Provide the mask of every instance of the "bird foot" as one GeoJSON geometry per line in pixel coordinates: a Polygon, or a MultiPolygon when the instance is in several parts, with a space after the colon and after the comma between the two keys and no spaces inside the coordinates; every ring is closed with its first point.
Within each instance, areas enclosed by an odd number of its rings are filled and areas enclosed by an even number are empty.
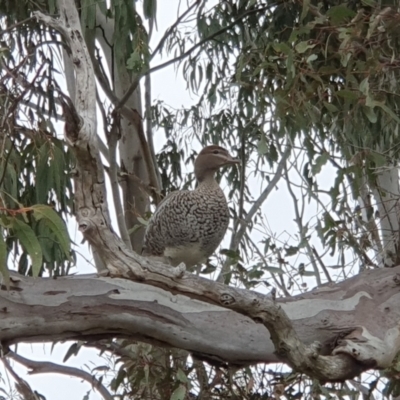
{"type": "Polygon", "coordinates": [[[110,271],[107,269],[100,269],[97,273],[99,277],[106,277],[110,276],[110,271]]]}
{"type": "Polygon", "coordinates": [[[173,273],[175,278],[182,278],[186,270],[186,266],[184,262],[181,262],[179,265],[173,268],[173,273]]]}

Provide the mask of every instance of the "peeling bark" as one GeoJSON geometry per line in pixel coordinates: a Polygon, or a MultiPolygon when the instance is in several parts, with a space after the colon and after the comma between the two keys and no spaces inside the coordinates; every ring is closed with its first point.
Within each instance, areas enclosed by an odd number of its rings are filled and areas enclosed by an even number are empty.
{"type": "MultiPolygon", "coordinates": [[[[51,341],[73,339],[78,340],[95,340],[101,338],[126,337],[159,345],[181,348],[215,361],[239,365],[285,361],[287,356],[279,356],[268,332],[264,325],[236,312],[202,301],[209,301],[209,293],[194,289],[209,283],[210,289],[215,283],[186,273],[180,280],[180,286],[187,289],[175,294],[163,289],[119,278],[98,278],[94,275],[76,276],[53,279],[13,278],[10,293],[4,288],[0,292],[0,341],[7,344],[23,342],[51,341]]],[[[340,359],[346,366],[348,375],[353,376],[370,367],[384,368],[389,366],[400,347],[400,336],[398,324],[400,317],[398,304],[400,300],[399,286],[400,266],[392,269],[368,271],[339,284],[327,286],[290,299],[278,299],[277,303],[287,315],[300,341],[308,346],[316,342],[321,343],[321,351],[317,350],[315,360],[322,356],[340,359]]],[[[234,289],[251,302],[257,294],[250,291],[234,289]]],[[[225,288],[225,296],[231,288],[225,288]]]]}

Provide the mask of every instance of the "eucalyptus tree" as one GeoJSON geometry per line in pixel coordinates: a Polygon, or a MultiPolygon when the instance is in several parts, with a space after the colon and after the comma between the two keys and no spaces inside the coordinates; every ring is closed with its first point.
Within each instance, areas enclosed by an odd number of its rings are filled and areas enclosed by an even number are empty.
{"type": "MultiPolygon", "coordinates": [[[[13,373],[10,358],[37,372],[56,371],[89,380],[104,399],[112,398],[112,392],[127,398],[250,398],[350,395],[384,389],[386,393],[396,393],[397,353],[400,347],[397,304],[399,244],[398,111],[398,4],[369,1],[345,3],[319,2],[218,1],[194,0],[180,7],[177,18],[156,44],[151,41],[157,25],[157,1],[38,1],[1,1],[1,170],[0,266],[4,284],[0,297],[4,325],[0,329],[5,366],[13,373]],[[183,174],[183,163],[193,162],[193,144],[222,144],[243,159],[240,169],[231,169],[224,180],[233,221],[227,241],[197,276],[144,259],[140,254],[146,220],[165,194],[175,189],[194,187],[193,174],[183,174]],[[94,347],[118,362],[118,370],[109,381],[97,371],[87,375],[70,367],[33,361],[16,352],[12,345],[19,342],[56,341],[73,339],[66,360],[82,347],[94,347]],[[196,104],[176,110],[161,100],[151,100],[151,74],[172,65],[183,76],[196,104]],[[73,217],[92,251],[99,276],[70,276],[71,267],[83,265],[78,243],[71,243],[65,223],[73,217]],[[291,199],[292,210],[271,210],[268,201],[278,190],[291,199]],[[289,232],[286,226],[271,226],[271,214],[292,214],[297,232],[289,232]],[[368,369],[385,369],[389,379],[376,372],[359,382],[352,379],[368,369]],[[286,362],[293,372],[268,369],[264,364],[286,362]],[[165,144],[155,153],[154,134],[165,133],[165,144]]],[[[14,374],[21,396],[34,396],[33,390],[14,374]]]]}

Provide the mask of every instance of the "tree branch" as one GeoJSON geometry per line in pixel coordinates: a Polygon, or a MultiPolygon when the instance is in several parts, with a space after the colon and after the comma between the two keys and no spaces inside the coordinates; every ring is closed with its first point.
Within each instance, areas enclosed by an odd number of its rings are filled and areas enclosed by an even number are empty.
{"type": "Polygon", "coordinates": [[[332,283],[332,279],[331,278],[328,270],[322,260],[320,256],[314,246],[311,247],[311,248],[314,255],[318,261],[327,279],[328,283],[332,283]]]}
{"type": "Polygon", "coordinates": [[[43,362],[33,361],[26,358],[10,350],[9,351],[6,356],[30,369],[29,374],[56,373],[71,376],[73,376],[86,381],[95,389],[96,389],[105,400],[113,400],[114,398],[111,394],[100,381],[89,373],[85,371],[75,368],[61,365],[50,362],[43,362]]]}
{"type": "MultiPolygon", "coordinates": [[[[323,380],[341,380],[372,367],[387,368],[400,349],[400,335],[398,325],[400,318],[398,283],[400,267],[390,269],[370,270],[340,283],[289,298],[276,299],[276,303],[266,296],[243,289],[237,289],[186,273],[182,278],[168,279],[163,274],[147,270],[143,284],[116,278],[98,278],[92,275],[41,279],[12,275],[10,291],[0,289],[0,307],[2,322],[0,326],[0,340],[5,346],[21,342],[32,342],[70,340],[91,341],[116,337],[148,342],[152,344],[183,349],[217,362],[241,366],[257,363],[287,362],[297,370],[323,380]],[[232,311],[226,310],[221,306],[247,314],[258,322],[232,311]],[[318,354],[318,346],[311,345],[316,340],[323,346],[318,354]],[[273,344],[262,321],[269,326],[273,344]]],[[[153,265],[148,268],[172,272],[173,268],[153,265]]]]}
{"type": "Polygon", "coordinates": [[[163,36],[152,53],[150,57],[151,61],[157,53],[161,50],[164,44],[167,39],[182,21],[190,12],[194,7],[200,4],[202,0],[195,0],[192,5],[188,7],[188,8],[183,14],[179,16],[175,22],[166,30],[163,36]]]}
{"type": "MultiPolygon", "coordinates": [[[[284,167],[289,156],[291,152],[291,148],[289,145],[282,155],[281,159],[278,164],[275,174],[257,200],[255,201],[244,219],[239,222],[241,226],[237,231],[231,238],[230,250],[237,251],[239,244],[243,237],[247,229],[249,224],[252,220],[254,216],[268,196],[275,187],[280,179],[282,175],[284,167]]],[[[224,276],[228,273],[231,264],[229,258],[228,258],[224,264],[217,279],[218,283],[224,281],[224,276]]]]}
{"type": "Polygon", "coordinates": [[[264,11],[272,6],[271,3],[270,5],[263,7],[246,11],[232,23],[208,36],[200,41],[185,52],[179,56],[158,65],[138,74],[125,94],[120,101],[116,106],[117,111],[124,106],[126,102],[137,88],[140,81],[143,77],[159,70],[163,69],[184,59],[194,52],[198,48],[222,34],[231,29],[235,26],[240,22],[247,16],[261,11],[264,11]]]}
{"type": "Polygon", "coordinates": [[[118,178],[117,149],[117,145],[119,138],[119,124],[120,116],[116,113],[115,113],[108,136],[108,140],[110,160],[109,175],[111,188],[118,226],[120,232],[121,238],[126,246],[132,251],[131,243],[128,231],[126,225],[122,203],[120,194],[120,190],[118,178]]]}
{"type": "Polygon", "coordinates": [[[28,383],[17,374],[11,366],[9,362],[6,357],[2,357],[2,361],[4,366],[8,372],[9,372],[16,382],[15,386],[16,386],[17,391],[22,395],[24,400],[40,400],[39,396],[36,395],[28,383]]]}
{"type": "MultiPolygon", "coordinates": [[[[292,198],[294,208],[295,216],[295,221],[298,227],[299,234],[301,243],[302,241],[306,241],[306,247],[308,256],[311,261],[315,275],[318,287],[322,284],[320,273],[315,259],[314,254],[308,241],[305,237],[302,220],[303,213],[304,212],[300,213],[298,204],[298,200],[292,188],[291,182],[289,178],[289,173],[286,163],[284,169],[285,177],[287,188],[289,193],[292,198]]],[[[328,281],[330,281],[329,274],[327,276],[328,281]]]]}
{"type": "MultiPolygon", "coordinates": [[[[151,108],[151,78],[149,74],[145,78],[145,96],[144,94],[145,102],[145,112],[146,128],[146,132],[147,142],[151,157],[153,166],[157,166],[157,163],[155,151],[153,137],[152,121],[151,108]]],[[[154,172],[156,175],[158,184],[157,187],[160,192],[162,189],[162,182],[160,174],[158,168],[154,167],[154,172]]]]}
{"type": "MultiPolygon", "coordinates": [[[[276,285],[284,294],[285,296],[290,297],[291,297],[291,295],[286,288],[285,282],[284,281],[281,275],[279,275],[280,279],[280,283],[277,279],[274,273],[270,272],[270,274],[276,285]]],[[[266,266],[268,266],[265,257],[261,252],[257,245],[255,244],[251,238],[249,238],[249,242],[262,261],[265,265],[266,266]]]]}
{"type": "Polygon", "coordinates": [[[100,68],[100,63],[92,57],[93,66],[96,77],[99,83],[109,100],[111,101],[115,108],[114,112],[118,111],[122,115],[131,123],[137,127],[137,131],[147,171],[148,171],[150,181],[148,186],[151,190],[151,195],[157,205],[161,199],[160,195],[161,191],[161,187],[159,183],[162,181],[158,179],[158,171],[156,170],[155,155],[153,158],[152,154],[151,143],[148,143],[145,136],[140,116],[137,111],[124,106],[117,110],[116,106],[119,102],[118,98],[112,90],[105,76],[100,68]]]}

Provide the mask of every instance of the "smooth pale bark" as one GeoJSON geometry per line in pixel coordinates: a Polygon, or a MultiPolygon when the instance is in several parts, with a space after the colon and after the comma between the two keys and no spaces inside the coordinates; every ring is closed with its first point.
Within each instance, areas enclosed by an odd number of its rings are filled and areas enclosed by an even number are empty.
{"type": "MultiPolygon", "coordinates": [[[[399,176],[399,172],[397,166],[386,166],[386,167],[376,171],[376,181],[372,185],[370,179],[364,174],[360,188],[360,195],[358,199],[365,227],[360,229],[364,229],[375,253],[374,262],[379,267],[392,267],[399,264],[400,260],[399,244],[400,246],[399,231],[400,227],[399,222],[400,208],[399,197],[400,193],[399,176]]],[[[364,259],[364,264],[372,264],[372,262],[364,259]]]]}
{"type": "Polygon", "coordinates": [[[377,186],[372,188],[372,192],[374,196],[379,214],[380,231],[382,235],[382,244],[384,251],[384,259],[385,265],[390,267],[397,264],[400,259],[399,249],[398,248],[400,243],[399,236],[399,231],[400,227],[399,222],[399,197],[400,193],[399,180],[399,172],[397,166],[392,166],[377,174],[377,186]]]}
{"type": "MultiPolygon", "coordinates": [[[[4,288],[0,292],[0,341],[9,344],[21,342],[53,341],[70,339],[89,340],[98,338],[127,337],[160,345],[178,347],[204,356],[209,359],[240,365],[263,362],[268,363],[279,361],[268,331],[264,326],[243,315],[203,301],[209,301],[208,293],[201,294],[198,289],[209,283],[210,289],[215,283],[186,273],[180,280],[180,285],[186,288],[185,292],[196,299],[177,293],[173,294],[163,289],[118,278],[99,278],[94,275],[76,276],[53,279],[45,279],[14,276],[10,292],[4,288]]],[[[389,269],[371,270],[338,284],[326,286],[293,298],[277,300],[290,319],[300,340],[307,345],[317,341],[323,345],[319,354],[350,354],[361,363],[363,369],[374,366],[382,368],[389,366],[400,347],[400,336],[398,326],[400,319],[400,296],[399,287],[400,267],[389,269]]],[[[251,301],[256,293],[240,289],[241,294],[251,301]]]]}
{"type": "MultiPolygon", "coordinates": [[[[137,183],[137,179],[149,185],[150,183],[149,175],[143,156],[142,146],[139,137],[139,130],[142,127],[137,124],[133,124],[131,120],[123,118],[120,125],[121,138],[119,142],[119,152],[120,166],[123,173],[122,187],[124,210],[126,229],[130,230],[137,225],[141,225],[137,217],[142,217],[149,209],[150,205],[148,194],[137,183]]],[[[119,35],[118,30],[115,26],[114,19],[106,18],[97,5],[96,10],[96,19],[97,23],[96,38],[104,53],[111,81],[111,85],[118,99],[122,98],[132,82],[132,71],[128,71],[126,67],[126,61],[124,58],[118,59],[115,50],[114,35],[119,35]],[[111,49],[111,45],[113,45],[115,54],[114,58],[111,49]]],[[[141,118],[143,115],[140,85],[127,101],[125,105],[131,110],[136,110],[141,118]]],[[[141,252],[142,244],[144,233],[144,229],[139,229],[130,234],[132,248],[137,252],[141,252]]],[[[122,46],[123,41],[119,39],[122,42],[117,45],[122,46]]],[[[121,56],[125,53],[120,51],[121,56]]]]}

